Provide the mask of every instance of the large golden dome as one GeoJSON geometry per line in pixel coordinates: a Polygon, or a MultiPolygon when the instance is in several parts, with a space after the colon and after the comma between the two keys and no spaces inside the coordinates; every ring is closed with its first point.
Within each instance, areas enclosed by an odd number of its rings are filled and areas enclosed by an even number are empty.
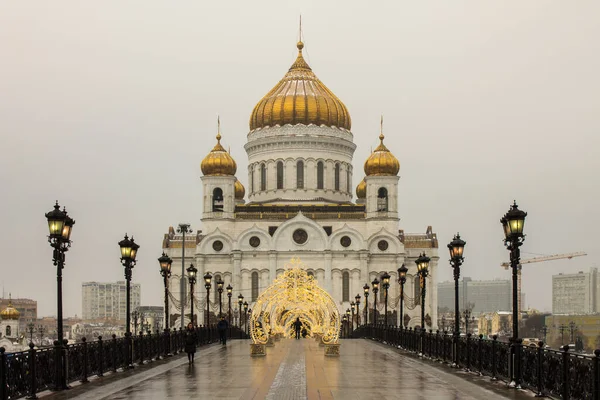
{"type": "Polygon", "coordinates": [[[20,316],[20,312],[15,308],[12,305],[12,303],[9,299],[9,303],[7,307],[8,308],[6,308],[0,312],[0,317],[4,320],[18,320],[20,316]]]}
{"type": "Polygon", "coordinates": [[[271,126],[291,124],[318,125],[333,126],[350,130],[351,126],[351,121],[349,113],[345,105],[318,79],[302,56],[303,42],[298,42],[297,47],[299,51],[297,59],[292,65],[287,73],[273,89],[258,102],[253,111],[250,118],[250,130],[271,126]]]}
{"type": "Polygon", "coordinates": [[[234,160],[228,152],[220,145],[221,136],[219,132],[216,137],[217,143],[208,155],[203,160],[201,163],[201,168],[202,172],[205,176],[224,175],[235,175],[237,168],[237,166],[234,160]]]}
{"type": "Polygon", "coordinates": [[[365,199],[366,197],[366,182],[364,179],[357,185],[356,190],[356,194],[358,199],[365,199]]]}
{"type": "Polygon", "coordinates": [[[379,138],[380,142],[379,146],[371,154],[364,164],[364,171],[367,176],[392,176],[398,174],[400,166],[398,159],[391,153],[383,143],[384,135],[380,134],[379,138]]]}
{"type": "Polygon", "coordinates": [[[236,180],[234,184],[234,196],[236,200],[243,200],[243,199],[245,195],[245,189],[244,187],[239,180],[236,179],[236,180]]]}

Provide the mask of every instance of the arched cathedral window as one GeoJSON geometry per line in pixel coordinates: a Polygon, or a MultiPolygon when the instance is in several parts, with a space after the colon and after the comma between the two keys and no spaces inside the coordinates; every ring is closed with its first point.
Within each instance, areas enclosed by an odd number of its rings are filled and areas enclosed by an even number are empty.
{"type": "Polygon", "coordinates": [[[349,166],[348,165],[346,172],[346,181],[347,185],[346,190],[349,194],[350,193],[352,192],[351,177],[349,166]]]}
{"type": "Polygon", "coordinates": [[[261,164],[260,169],[260,181],[261,191],[265,191],[267,186],[267,181],[266,168],[265,164],[261,164]]]}
{"type": "Polygon", "coordinates": [[[277,189],[283,189],[284,185],[284,174],[283,163],[284,162],[281,161],[277,162],[276,170],[277,178],[277,189]]]}
{"type": "Polygon", "coordinates": [[[304,187],[304,162],[300,159],[297,163],[297,188],[299,189],[303,189],[304,187]]]}
{"type": "Polygon", "coordinates": [[[377,203],[377,211],[388,211],[388,193],[387,189],[382,187],[383,188],[379,188],[378,192],[377,203]]]}
{"type": "Polygon", "coordinates": [[[349,272],[345,271],[342,275],[342,301],[349,301],[350,294],[350,288],[349,290],[350,283],[349,281],[350,277],[349,272]]]}
{"type": "Polygon", "coordinates": [[[340,165],[338,164],[335,165],[335,170],[334,174],[335,182],[334,189],[337,191],[341,190],[340,189],[340,165]]]}
{"type": "Polygon", "coordinates": [[[251,276],[251,301],[253,302],[257,300],[259,292],[259,277],[258,272],[253,272],[251,276]]]}
{"type": "Polygon", "coordinates": [[[224,206],[223,197],[223,192],[221,188],[215,188],[213,191],[212,207],[212,211],[215,212],[223,212],[223,204],[224,206]]]}
{"type": "Polygon", "coordinates": [[[324,167],[323,162],[319,161],[317,164],[317,189],[324,189],[324,167]]]}

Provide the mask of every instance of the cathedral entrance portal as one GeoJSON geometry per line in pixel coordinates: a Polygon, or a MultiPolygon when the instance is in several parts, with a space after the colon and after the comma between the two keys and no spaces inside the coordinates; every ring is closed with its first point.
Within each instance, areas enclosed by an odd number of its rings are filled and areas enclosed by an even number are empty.
{"type": "Polygon", "coordinates": [[[298,258],[294,258],[286,266],[285,272],[276,279],[258,298],[252,310],[250,321],[250,332],[253,343],[252,350],[252,355],[263,355],[264,347],[276,337],[282,337],[291,338],[295,336],[294,323],[298,317],[302,323],[303,329],[306,336],[317,337],[326,345],[326,351],[330,347],[337,349],[341,324],[339,311],[330,295],[322,288],[318,284],[314,277],[307,274],[305,266],[298,258]]]}

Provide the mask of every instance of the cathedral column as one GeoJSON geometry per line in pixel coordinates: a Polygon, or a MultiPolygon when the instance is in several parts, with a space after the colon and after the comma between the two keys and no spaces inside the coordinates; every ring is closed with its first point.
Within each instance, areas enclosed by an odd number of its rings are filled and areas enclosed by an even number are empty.
{"type": "Polygon", "coordinates": [[[271,284],[276,278],[277,257],[277,253],[275,252],[269,252],[269,273],[270,281],[267,286],[271,284]]]}
{"type": "Polygon", "coordinates": [[[242,255],[239,250],[233,250],[232,255],[233,262],[232,285],[235,291],[239,291],[242,289],[241,272],[241,261],[242,255]]]}
{"type": "Polygon", "coordinates": [[[325,251],[325,255],[324,259],[325,261],[324,265],[325,273],[325,288],[327,292],[331,294],[333,293],[332,280],[332,255],[331,251],[325,251]]]}

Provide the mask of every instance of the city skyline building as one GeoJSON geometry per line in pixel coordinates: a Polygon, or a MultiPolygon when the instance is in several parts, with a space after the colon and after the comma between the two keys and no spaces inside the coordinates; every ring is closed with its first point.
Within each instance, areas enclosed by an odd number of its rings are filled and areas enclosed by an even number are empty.
{"type": "MultiPolygon", "coordinates": [[[[512,285],[510,280],[473,280],[469,277],[463,277],[459,282],[459,307],[461,311],[469,307],[473,314],[488,313],[493,313],[499,311],[508,311],[512,310],[512,285]]],[[[438,307],[441,309],[448,309],[448,312],[454,312],[454,281],[438,282],[438,307]]],[[[522,301],[524,305],[525,294],[522,292],[522,301]]]]}
{"type": "MultiPolygon", "coordinates": [[[[126,321],[126,281],[119,281],[106,283],[100,282],[82,282],[82,320],[94,320],[103,319],[121,321],[126,321]]],[[[141,285],[138,283],[131,283],[131,308],[132,310],[140,306],[141,294],[141,285]]]]}
{"type": "Polygon", "coordinates": [[[561,273],[552,276],[552,314],[572,314],[579,315],[596,313],[600,311],[600,281],[597,268],[591,267],[589,272],[578,271],[578,273],[568,274],[561,273]]]}

